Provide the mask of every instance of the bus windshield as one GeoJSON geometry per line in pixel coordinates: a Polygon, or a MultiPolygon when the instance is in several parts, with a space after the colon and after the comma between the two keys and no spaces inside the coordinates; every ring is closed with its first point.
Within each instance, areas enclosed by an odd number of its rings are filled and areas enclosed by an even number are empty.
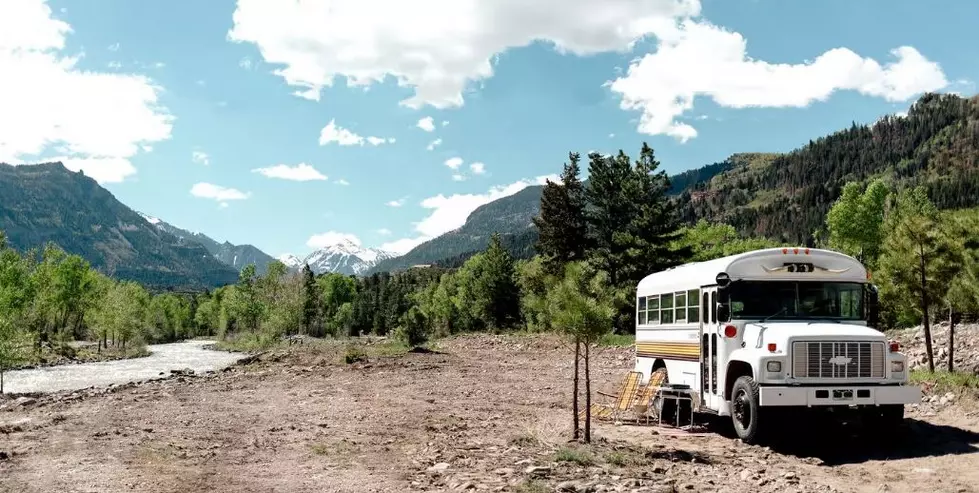
{"type": "Polygon", "coordinates": [[[727,290],[729,294],[732,319],[756,319],[760,320],[770,317],[774,319],[821,319],[864,320],[864,284],[851,282],[783,281],[739,281],[731,284],[727,290]]]}

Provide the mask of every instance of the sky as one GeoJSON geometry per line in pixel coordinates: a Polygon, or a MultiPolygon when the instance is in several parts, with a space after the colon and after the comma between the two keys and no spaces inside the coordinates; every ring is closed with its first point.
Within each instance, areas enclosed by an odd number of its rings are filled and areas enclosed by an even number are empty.
{"type": "Polygon", "coordinates": [[[56,160],[93,178],[131,208],[222,241],[253,244],[273,256],[300,255],[342,240],[402,253],[421,242],[458,227],[476,207],[557,175],[570,152],[636,152],[648,141],[665,171],[673,173],[720,161],[736,152],[787,151],[853,123],[871,123],[886,114],[901,114],[925,91],[974,95],[979,61],[969,46],[979,45],[979,2],[939,0],[837,0],[281,0],[5,0],[0,3],[0,162],[25,165],[56,160]]]}

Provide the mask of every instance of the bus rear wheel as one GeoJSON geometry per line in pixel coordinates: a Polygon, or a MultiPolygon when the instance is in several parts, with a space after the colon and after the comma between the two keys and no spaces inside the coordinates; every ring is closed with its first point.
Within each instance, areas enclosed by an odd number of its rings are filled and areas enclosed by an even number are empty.
{"type": "Polygon", "coordinates": [[[759,387],[751,376],[741,376],[735,382],[732,389],[731,410],[731,416],[735,433],[745,444],[758,444],[762,436],[760,423],[761,419],[761,409],[759,403],[759,387]]]}

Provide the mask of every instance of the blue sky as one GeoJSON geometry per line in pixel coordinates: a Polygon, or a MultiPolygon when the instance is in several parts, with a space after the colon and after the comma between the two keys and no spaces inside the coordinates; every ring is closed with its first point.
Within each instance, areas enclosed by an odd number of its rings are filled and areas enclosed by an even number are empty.
{"type": "Polygon", "coordinates": [[[325,0],[167,0],[20,0],[0,5],[0,73],[26,74],[17,81],[0,79],[0,161],[27,163],[57,158],[95,178],[131,208],[222,241],[253,244],[274,256],[289,252],[300,255],[344,237],[366,246],[401,250],[460,225],[472,208],[560,171],[569,151],[637,152],[644,140],[653,146],[664,169],[672,173],[722,160],[734,152],[788,150],[854,122],[872,122],[883,114],[903,112],[923,90],[975,93],[979,64],[968,48],[979,41],[971,21],[979,17],[979,2],[934,0],[926,9],[920,1],[652,0],[540,0],[532,3],[477,0],[351,0],[327,9],[325,0]]]}

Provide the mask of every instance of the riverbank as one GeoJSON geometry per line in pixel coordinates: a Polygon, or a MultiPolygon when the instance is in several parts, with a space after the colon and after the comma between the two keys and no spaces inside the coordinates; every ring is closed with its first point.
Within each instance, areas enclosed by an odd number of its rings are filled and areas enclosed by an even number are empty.
{"type": "Polygon", "coordinates": [[[124,348],[112,346],[99,350],[97,343],[84,341],[70,343],[70,349],[58,349],[49,345],[43,347],[39,355],[29,349],[23,357],[25,361],[6,371],[24,370],[67,365],[111,361],[138,358],[149,356],[150,352],[146,345],[132,346],[124,348]]]}

